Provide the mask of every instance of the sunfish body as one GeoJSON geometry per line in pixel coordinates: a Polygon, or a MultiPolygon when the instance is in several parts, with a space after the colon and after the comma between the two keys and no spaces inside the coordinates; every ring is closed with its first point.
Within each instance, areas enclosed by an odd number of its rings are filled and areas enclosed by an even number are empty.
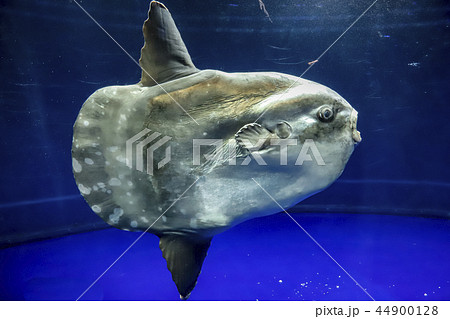
{"type": "Polygon", "coordinates": [[[112,226],[126,230],[151,232],[160,237],[160,247],[181,297],[185,300],[194,288],[212,237],[236,224],[249,219],[279,212],[281,206],[287,208],[327,187],[340,176],[355,146],[361,139],[356,127],[357,112],[337,93],[320,84],[279,73],[229,73],[213,70],[198,70],[193,64],[169,11],[163,4],[153,1],[143,28],[145,44],[142,49],[140,63],[143,71],[141,81],[136,85],[104,87],[92,94],[84,104],[75,123],[72,149],[74,174],[79,190],[94,212],[112,226]]]}

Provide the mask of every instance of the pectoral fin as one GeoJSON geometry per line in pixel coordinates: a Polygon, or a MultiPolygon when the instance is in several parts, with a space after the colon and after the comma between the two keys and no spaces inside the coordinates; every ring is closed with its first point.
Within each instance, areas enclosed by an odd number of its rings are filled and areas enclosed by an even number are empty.
{"type": "Polygon", "coordinates": [[[211,238],[193,238],[182,235],[174,235],[173,234],[160,236],[160,248],[167,262],[167,266],[172,275],[172,278],[175,283],[180,294],[180,298],[184,300],[188,299],[197,282],[197,279],[201,271],[201,268],[211,242],[211,238]]]}
{"type": "Polygon", "coordinates": [[[270,147],[270,138],[276,138],[276,135],[257,123],[251,123],[243,126],[235,135],[236,142],[244,149],[250,152],[257,151],[261,151],[270,147]]]}

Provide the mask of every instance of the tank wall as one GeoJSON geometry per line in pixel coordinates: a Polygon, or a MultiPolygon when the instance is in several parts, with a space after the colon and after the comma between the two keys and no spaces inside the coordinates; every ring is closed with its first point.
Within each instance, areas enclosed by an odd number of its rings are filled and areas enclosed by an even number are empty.
{"type": "MultiPolygon", "coordinates": [[[[359,111],[358,127],[363,137],[339,181],[325,191],[310,198],[294,208],[293,212],[326,211],[379,214],[400,214],[449,218],[450,171],[448,167],[449,151],[448,145],[450,109],[448,105],[448,85],[450,78],[448,55],[450,45],[448,3],[434,0],[425,2],[389,1],[383,6],[377,5],[340,39],[303,77],[333,88],[359,111]]],[[[0,245],[6,246],[25,241],[106,227],[81,198],[72,176],[71,159],[72,126],[84,100],[98,88],[110,85],[132,84],[139,81],[141,70],[75,3],[48,1],[5,1],[0,10],[0,61],[1,113],[0,120],[2,181],[0,185],[0,245]]],[[[365,3],[354,1],[344,7],[333,1],[264,2],[273,22],[263,16],[257,1],[211,2],[168,1],[164,3],[169,7],[196,66],[200,69],[216,69],[229,72],[270,71],[299,75],[367,8],[365,3]]],[[[143,41],[141,32],[142,24],[147,15],[148,3],[140,1],[89,1],[82,5],[137,61],[143,41]]]]}

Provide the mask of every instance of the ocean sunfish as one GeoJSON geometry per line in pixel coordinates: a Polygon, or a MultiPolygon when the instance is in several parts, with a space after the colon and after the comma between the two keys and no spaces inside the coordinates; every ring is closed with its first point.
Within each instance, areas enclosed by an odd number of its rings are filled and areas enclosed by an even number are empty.
{"type": "Polygon", "coordinates": [[[357,112],[340,95],[323,85],[289,75],[271,72],[227,73],[215,70],[200,70],[195,67],[169,11],[162,3],[151,1],[149,15],[143,26],[145,43],[141,51],[142,76],[140,82],[133,85],[104,87],[92,94],[83,105],[75,122],[72,150],[72,163],[75,180],[82,195],[95,213],[110,225],[128,231],[147,231],[160,237],[160,248],[182,299],[187,299],[195,286],[212,237],[243,221],[280,212],[280,206],[287,208],[326,188],[340,176],[355,146],[362,139],[356,128],[357,112]],[[263,189],[270,193],[273,199],[265,194],[263,189]]]}

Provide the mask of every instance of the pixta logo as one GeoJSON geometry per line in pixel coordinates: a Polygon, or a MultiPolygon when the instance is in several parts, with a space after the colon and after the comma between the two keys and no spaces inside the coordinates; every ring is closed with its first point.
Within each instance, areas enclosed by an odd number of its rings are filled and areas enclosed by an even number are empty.
{"type": "MultiPolygon", "coordinates": [[[[126,165],[131,168],[133,168],[133,154],[135,153],[136,163],[135,164],[135,168],[139,171],[144,172],[144,166],[146,166],[146,173],[153,176],[154,170],[154,152],[173,138],[165,135],[161,137],[162,133],[154,132],[152,134],[150,129],[145,129],[143,130],[126,141],[126,165]],[[144,165],[144,149],[146,153],[146,165],[144,165]],[[135,151],[134,153],[134,145],[135,147],[135,151]]],[[[165,157],[157,163],[157,169],[160,169],[170,162],[171,158],[171,148],[169,144],[165,149],[165,157]]]]}
{"type": "MultiPolygon", "coordinates": [[[[227,164],[231,166],[237,165],[246,166],[254,159],[258,165],[268,165],[259,151],[266,147],[270,147],[274,149],[278,149],[280,160],[279,162],[280,166],[284,166],[288,165],[288,146],[294,146],[298,145],[297,139],[283,139],[272,138],[268,139],[259,139],[254,145],[248,140],[242,140],[243,147],[249,151],[249,153],[238,165],[236,159],[236,146],[232,143],[226,143],[221,139],[193,139],[193,165],[201,165],[201,146],[213,147],[216,150],[227,148],[227,164]]],[[[315,143],[312,139],[306,139],[302,145],[294,165],[299,166],[303,165],[307,161],[315,161],[317,165],[324,167],[325,163],[315,143]]],[[[214,159],[214,152],[210,152],[202,156],[208,161],[214,159]]]]}
{"type": "MultiPolygon", "coordinates": [[[[209,148],[213,147],[213,151],[203,155],[205,161],[214,160],[214,150],[223,150],[227,147],[227,159],[221,164],[232,166],[238,165],[242,166],[248,165],[253,159],[259,165],[268,165],[259,151],[266,145],[270,145],[270,147],[278,148],[281,166],[288,165],[288,146],[293,146],[297,145],[297,139],[261,139],[254,144],[247,140],[243,140],[243,146],[250,151],[242,160],[239,164],[237,162],[236,144],[230,143],[221,139],[193,139],[193,165],[196,166],[202,165],[202,146],[209,148]]],[[[126,141],[126,165],[129,167],[153,176],[155,167],[159,170],[171,161],[171,146],[167,145],[164,152],[164,157],[154,166],[154,155],[155,151],[163,146],[173,138],[165,136],[158,132],[153,132],[149,129],[145,129],[126,141]]],[[[315,161],[317,165],[321,166],[326,165],[316,145],[312,139],[306,139],[302,145],[294,165],[302,165],[308,161],[315,161]]]]}

